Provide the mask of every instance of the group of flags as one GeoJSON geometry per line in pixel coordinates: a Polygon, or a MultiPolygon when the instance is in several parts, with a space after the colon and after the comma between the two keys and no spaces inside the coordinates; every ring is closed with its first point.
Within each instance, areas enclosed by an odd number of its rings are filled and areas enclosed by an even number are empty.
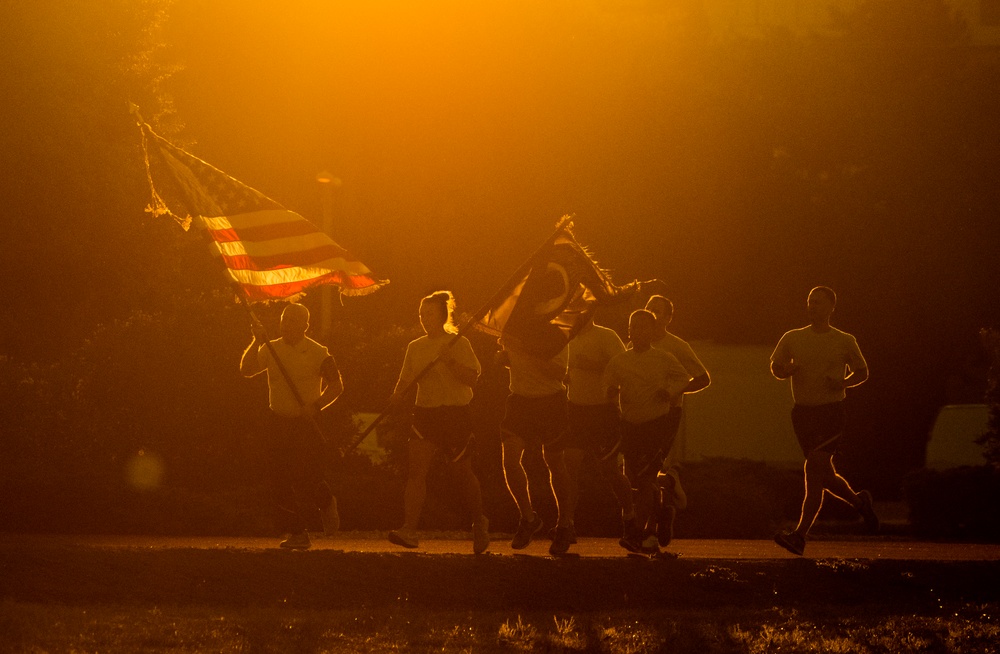
{"type": "MultiPolygon", "coordinates": [[[[221,260],[223,271],[248,301],[290,300],[319,285],[335,285],[344,295],[364,295],[384,287],[389,281],[377,278],[372,271],[305,218],[157,135],[147,123],[139,121],[152,200],[148,212],[173,217],[185,230],[192,226],[204,231],[212,253],[221,260]]],[[[586,323],[598,305],[628,293],[635,286],[617,287],[573,236],[571,219],[564,216],[550,238],[472,320],[470,325],[511,341],[516,340],[521,347],[542,357],[555,356],[586,323]]]]}

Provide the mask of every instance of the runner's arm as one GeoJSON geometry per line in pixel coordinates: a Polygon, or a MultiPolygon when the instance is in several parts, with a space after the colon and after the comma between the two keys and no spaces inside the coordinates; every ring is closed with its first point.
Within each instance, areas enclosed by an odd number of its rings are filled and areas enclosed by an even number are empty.
{"type": "Polygon", "coordinates": [[[321,363],[320,373],[326,383],[326,386],[321,395],[314,404],[316,411],[321,411],[338,399],[344,389],[342,378],[338,367],[334,358],[330,355],[321,363]]]}
{"type": "Polygon", "coordinates": [[[259,354],[259,349],[263,342],[259,340],[256,331],[253,340],[243,354],[240,363],[240,373],[245,377],[250,378],[264,371],[265,367],[261,364],[259,354]]]}

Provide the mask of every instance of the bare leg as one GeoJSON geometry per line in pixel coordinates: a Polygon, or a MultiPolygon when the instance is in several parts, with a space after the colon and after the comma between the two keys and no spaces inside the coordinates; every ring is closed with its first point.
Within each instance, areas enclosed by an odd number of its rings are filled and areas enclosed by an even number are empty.
{"type": "Polygon", "coordinates": [[[543,457],[549,470],[550,484],[556,501],[558,512],[557,527],[564,527],[571,526],[574,520],[576,501],[578,494],[578,488],[574,489],[573,484],[573,479],[568,470],[566,460],[566,454],[571,450],[563,450],[556,452],[552,452],[547,448],[543,448],[543,457]]]}
{"type": "Polygon", "coordinates": [[[805,492],[800,519],[795,532],[804,537],[808,533],[815,521],[822,507],[825,490],[841,499],[855,506],[859,504],[860,500],[843,477],[837,474],[834,467],[831,454],[822,452],[813,452],[808,455],[804,466],[805,492]]]}
{"type": "Polygon", "coordinates": [[[408,472],[407,481],[404,492],[404,523],[401,530],[411,532],[417,530],[422,509],[426,496],[426,479],[432,459],[437,449],[435,445],[420,439],[410,439],[408,449],[408,472]]]}
{"type": "Polygon", "coordinates": [[[465,505],[474,524],[483,516],[483,503],[480,483],[472,468],[472,457],[467,455],[461,460],[450,465],[462,490],[465,505]]]}
{"type": "Polygon", "coordinates": [[[851,487],[847,480],[836,471],[831,455],[829,462],[828,475],[826,479],[825,487],[828,492],[838,499],[856,508],[859,507],[862,501],[858,495],[851,487]]]}
{"type": "Polygon", "coordinates": [[[534,521],[535,515],[530,497],[526,472],[523,466],[524,448],[525,448],[523,439],[506,433],[502,444],[503,454],[503,465],[506,483],[509,491],[517,506],[522,518],[529,522],[534,521]]]}
{"type": "Polygon", "coordinates": [[[564,450],[564,454],[566,469],[569,475],[570,483],[573,494],[573,507],[578,506],[580,482],[580,472],[584,455],[584,450],[573,448],[564,450]]]}
{"type": "Polygon", "coordinates": [[[656,482],[654,471],[653,475],[645,475],[636,481],[635,507],[639,524],[644,526],[644,530],[647,534],[655,533],[657,510],[659,503],[659,488],[656,482]]]}
{"type": "Polygon", "coordinates": [[[616,458],[609,458],[598,462],[599,469],[603,477],[609,484],[613,493],[618,501],[621,508],[622,517],[625,522],[636,517],[634,500],[631,485],[623,470],[621,465],[616,458]]]}

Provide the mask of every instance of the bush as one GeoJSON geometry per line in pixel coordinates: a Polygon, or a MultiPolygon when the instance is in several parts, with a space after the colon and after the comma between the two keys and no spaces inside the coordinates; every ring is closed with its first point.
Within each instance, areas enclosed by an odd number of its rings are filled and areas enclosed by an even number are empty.
{"type": "Polygon", "coordinates": [[[989,407],[989,414],[987,430],[976,442],[984,445],[984,455],[988,463],[1000,471],[1000,330],[994,329],[983,329],[980,333],[981,340],[989,355],[991,364],[989,368],[985,401],[989,407]]]}
{"type": "Polygon", "coordinates": [[[680,475],[688,498],[688,509],[678,514],[675,533],[678,537],[699,538],[769,538],[785,522],[797,520],[802,499],[802,471],[777,468],[755,461],[720,458],[684,465],[680,475]]]}
{"type": "Polygon", "coordinates": [[[996,511],[996,498],[1000,496],[1000,473],[992,466],[964,466],[941,471],[924,469],[912,472],[904,478],[903,485],[904,496],[908,506],[910,522],[915,534],[922,537],[997,541],[1000,537],[1000,515],[996,511]]]}

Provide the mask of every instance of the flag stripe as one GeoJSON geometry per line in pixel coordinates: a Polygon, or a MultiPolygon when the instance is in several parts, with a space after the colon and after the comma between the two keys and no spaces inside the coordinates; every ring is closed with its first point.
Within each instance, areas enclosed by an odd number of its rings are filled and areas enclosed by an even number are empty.
{"type": "Polygon", "coordinates": [[[291,253],[322,250],[326,253],[323,258],[336,258],[353,259],[348,253],[323,235],[319,234],[308,237],[300,237],[284,239],[276,239],[269,241],[256,243],[252,242],[236,241],[220,243],[212,243],[213,247],[225,256],[234,256],[269,257],[278,256],[284,253],[291,253]]]}
{"type": "MultiPolygon", "coordinates": [[[[269,286],[285,284],[308,283],[321,278],[331,273],[329,269],[317,267],[307,267],[292,266],[284,268],[262,271],[256,270],[230,269],[230,273],[234,280],[242,284],[254,286],[269,286]]],[[[345,271],[332,271],[339,274],[345,274],[345,271]]]]}
{"type": "Polygon", "coordinates": [[[219,215],[212,217],[201,217],[204,227],[210,230],[221,230],[233,228],[243,229],[281,223],[294,223],[304,221],[308,224],[312,225],[298,214],[286,209],[260,209],[232,215],[219,215]]]}
{"type": "Polygon", "coordinates": [[[353,262],[340,258],[319,256],[317,251],[305,252],[287,253],[268,258],[252,257],[244,255],[231,256],[222,254],[222,260],[228,268],[235,270],[257,271],[262,272],[292,268],[338,269],[353,274],[364,274],[368,270],[359,262],[353,262]]]}
{"type": "Polygon", "coordinates": [[[237,231],[234,227],[226,230],[207,230],[209,235],[215,242],[230,242],[234,241],[261,242],[279,238],[295,237],[316,234],[323,234],[317,228],[304,221],[299,223],[290,223],[274,224],[256,227],[241,228],[237,231]]]}
{"type": "MultiPolygon", "coordinates": [[[[301,293],[311,287],[322,284],[336,284],[345,290],[358,291],[372,291],[380,288],[382,284],[370,278],[347,274],[343,271],[317,271],[321,274],[299,278],[292,276],[286,279],[279,278],[275,270],[260,276],[249,276],[250,271],[237,271],[229,270],[229,274],[232,279],[241,285],[248,298],[253,301],[264,301],[286,298],[301,293]]],[[[283,271],[303,270],[290,268],[283,271]]]]}
{"type": "Polygon", "coordinates": [[[202,223],[209,233],[218,233],[235,231],[246,240],[257,241],[301,234],[322,233],[319,228],[295,212],[284,209],[266,209],[259,211],[251,211],[230,216],[216,216],[209,218],[202,218],[202,223]]]}
{"type": "Polygon", "coordinates": [[[203,222],[213,240],[223,242],[240,240],[247,241],[264,241],[272,239],[324,233],[314,225],[296,213],[285,210],[266,210],[228,216],[203,218],[203,222]]]}

